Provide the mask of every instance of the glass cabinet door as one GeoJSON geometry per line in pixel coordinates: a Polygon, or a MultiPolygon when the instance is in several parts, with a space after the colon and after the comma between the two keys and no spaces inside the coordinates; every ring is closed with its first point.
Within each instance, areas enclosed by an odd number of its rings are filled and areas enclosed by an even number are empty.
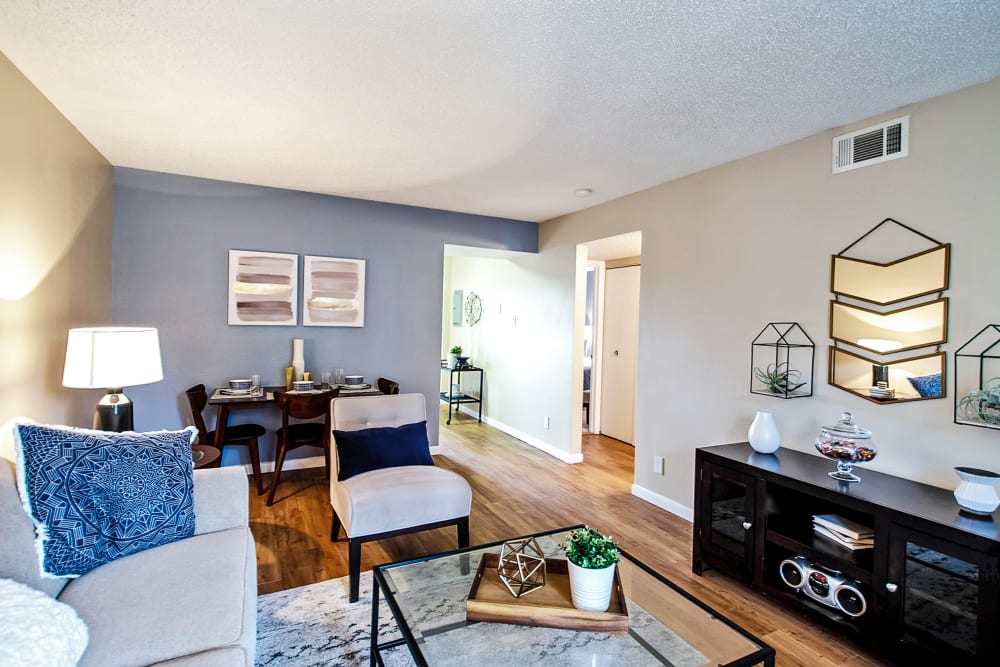
{"type": "Polygon", "coordinates": [[[886,585],[889,607],[894,613],[900,641],[901,657],[914,659],[934,656],[938,660],[957,660],[965,665],[994,664],[997,629],[995,623],[997,608],[997,581],[988,573],[996,571],[996,559],[973,552],[962,547],[913,531],[893,526],[890,550],[889,578],[886,585]]]}
{"type": "Polygon", "coordinates": [[[721,558],[739,573],[748,576],[752,573],[753,555],[755,480],[751,477],[709,464],[704,464],[701,485],[703,515],[699,520],[700,537],[703,553],[721,558]]]}

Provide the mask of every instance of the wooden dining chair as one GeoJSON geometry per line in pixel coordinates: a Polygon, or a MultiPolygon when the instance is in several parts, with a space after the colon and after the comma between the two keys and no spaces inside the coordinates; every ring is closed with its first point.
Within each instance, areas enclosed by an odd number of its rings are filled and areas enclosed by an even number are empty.
{"type": "Polygon", "coordinates": [[[394,395],[399,394],[400,388],[399,383],[390,379],[379,377],[377,380],[377,387],[380,392],[387,395],[394,395]]]}
{"type": "Polygon", "coordinates": [[[300,394],[293,392],[274,392],[275,401],[282,412],[282,425],[276,434],[277,443],[274,474],[270,487],[266,505],[272,505],[287,452],[303,446],[317,446],[323,449],[325,458],[326,478],[330,478],[330,421],[329,408],[331,399],[338,395],[339,390],[335,388],[327,391],[300,394]],[[323,421],[300,421],[291,424],[290,419],[301,420],[314,420],[323,416],[323,421]]]}
{"type": "Polygon", "coordinates": [[[264,493],[260,464],[259,444],[258,439],[267,433],[263,426],[254,423],[226,425],[224,433],[224,442],[216,442],[216,431],[208,431],[203,416],[203,412],[208,400],[205,384],[198,384],[186,390],[193,420],[199,434],[199,444],[213,446],[221,452],[224,446],[244,446],[248,448],[253,474],[258,496],[264,493]]]}

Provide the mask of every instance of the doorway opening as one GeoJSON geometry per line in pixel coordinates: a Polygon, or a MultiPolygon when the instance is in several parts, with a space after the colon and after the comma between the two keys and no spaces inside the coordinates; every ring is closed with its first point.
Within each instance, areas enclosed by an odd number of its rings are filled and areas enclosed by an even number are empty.
{"type": "Polygon", "coordinates": [[[578,318],[583,345],[583,376],[578,395],[581,413],[583,445],[597,435],[613,438],[634,446],[636,375],[638,360],[638,324],[641,266],[641,231],[582,243],[586,250],[585,272],[580,278],[585,284],[578,306],[582,312],[578,318]]]}

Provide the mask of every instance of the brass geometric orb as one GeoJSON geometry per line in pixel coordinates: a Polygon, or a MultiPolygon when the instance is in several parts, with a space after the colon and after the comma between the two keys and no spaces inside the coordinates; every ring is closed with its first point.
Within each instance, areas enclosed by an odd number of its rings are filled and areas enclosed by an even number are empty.
{"type": "Polygon", "coordinates": [[[519,598],[543,587],[546,583],[545,564],[545,558],[537,542],[533,537],[520,540],[514,540],[503,543],[497,570],[500,578],[508,590],[515,598],[519,598]]]}

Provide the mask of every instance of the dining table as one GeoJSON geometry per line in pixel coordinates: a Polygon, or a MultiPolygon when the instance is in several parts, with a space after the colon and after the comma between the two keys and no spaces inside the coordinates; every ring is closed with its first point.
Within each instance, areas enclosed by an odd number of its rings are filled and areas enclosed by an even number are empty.
{"type": "MultiPolygon", "coordinates": [[[[207,404],[217,406],[217,415],[215,435],[215,445],[220,449],[225,440],[225,432],[231,411],[235,410],[252,409],[272,406],[277,407],[274,395],[278,392],[286,391],[286,386],[262,386],[259,391],[252,390],[245,393],[227,393],[233,391],[226,387],[218,387],[213,389],[208,398],[207,404]]],[[[365,390],[343,390],[338,397],[376,396],[383,394],[376,387],[365,390]]],[[[321,388],[317,384],[316,391],[321,388]]]]}

